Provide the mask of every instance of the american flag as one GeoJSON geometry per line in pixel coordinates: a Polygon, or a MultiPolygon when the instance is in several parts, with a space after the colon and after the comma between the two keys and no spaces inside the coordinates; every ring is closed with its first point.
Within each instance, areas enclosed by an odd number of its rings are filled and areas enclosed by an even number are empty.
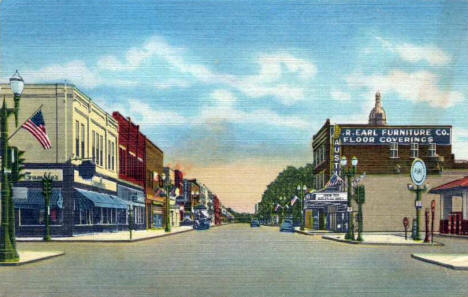
{"type": "Polygon", "coordinates": [[[291,200],[291,205],[292,207],[299,198],[297,196],[293,196],[295,197],[291,200]]]}
{"type": "Polygon", "coordinates": [[[340,177],[339,177],[335,172],[325,186],[325,188],[340,185],[343,183],[343,179],[340,177]]]}
{"type": "Polygon", "coordinates": [[[37,139],[44,149],[50,149],[51,147],[51,143],[49,139],[46,131],[45,124],[41,110],[38,110],[34,115],[21,126],[23,128],[30,132],[33,136],[37,139]]]}

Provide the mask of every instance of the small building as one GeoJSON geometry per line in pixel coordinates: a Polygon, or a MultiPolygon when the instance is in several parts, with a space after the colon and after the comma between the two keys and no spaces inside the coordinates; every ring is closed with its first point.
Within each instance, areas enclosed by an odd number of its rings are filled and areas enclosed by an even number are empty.
{"type": "MultiPolygon", "coordinates": [[[[366,186],[366,201],[363,207],[365,231],[401,231],[403,227],[402,222],[403,217],[415,217],[414,194],[406,189],[410,182],[409,173],[414,158],[420,158],[425,162],[428,172],[427,185],[440,184],[454,179],[463,177],[468,171],[467,163],[458,162],[452,152],[452,138],[453,130],[451,125],[388,125],[385,111],[382,105],[382,96],[378,91],[375,96],[375,106],[370,112],[368,122],[361,124],[332,123],[328,118],[324,124],[313,137],[312,146],[314,162],[314,170],[315,186],[317,190],[323,189],[334,173],[345,179],[343,170],[339,161],[344,155],[350,165],[352,157],[357,157],[358,161],[356,178],[365,173],[365,177],[360,182],[366,186]]],[[[426,192],[423,196],[423,207],[430,207],[430,201],[436,196],[426,192]]],[[[357,207],[353,201],[352,212],[356,211],[357,207]]]]}
{"type": "Polygon", "coordinates": [[[161,197],[159,189],[158,178],[163,172],[163,166],[164,154],[162,150],[147,138],[146,137],[145,152],[146,159],[145,166],[145,184],[146,224],[146,228],[162,228],[164,220],[164,197],[161,197]]]}
{"type": "Polygon", "coordinates": [[[440,195],[440,217],[439,232],[442,234],[447,234],[468,235],[468,176],[440,185],[431,189],[430,193],[440,195]]]}

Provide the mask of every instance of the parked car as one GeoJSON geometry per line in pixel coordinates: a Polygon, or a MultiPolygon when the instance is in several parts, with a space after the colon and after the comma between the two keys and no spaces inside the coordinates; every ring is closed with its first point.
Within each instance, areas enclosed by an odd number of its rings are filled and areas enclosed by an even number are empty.
{"type": "Polygon", "coordinates": [[[253,219],[252,221],[251,219],[250,226],[253,227],[260,227],[260,223],[257,219],[253,219]]]}
{"type": "Polygon", "coordinates": [[[211,218],[208,213],[206,207],[202,205],[200,205],[195,207],[194,212],[194,219],[193,228],[196,230],[203,230],[208,229],[210,228],[211,218]]]}
{"type": "Polygon", "coordinates": [[[181,223],[180,221],[180,226],[192,226],[194,222],[189,218],[185,218],[181,223]]]}
{"type": "Polygon", "coordinates": [[[280,232],[294,232],[294,228],[292,220],[287,219],[286,218],[280,226],[280,232]]]}

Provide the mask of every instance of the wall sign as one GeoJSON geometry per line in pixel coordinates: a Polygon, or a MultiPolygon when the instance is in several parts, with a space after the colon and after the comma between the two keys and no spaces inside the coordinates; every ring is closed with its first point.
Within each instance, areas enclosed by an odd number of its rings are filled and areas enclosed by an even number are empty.
{"type": "Polygon", "coordinates": [[[451,145],[451,127],[400,127],[380,127],[376,128],[364,127],[355,127],[345,128],[341,127],[340,140],[342,145],[386,145],[392,143],[397,143],[401,145],[410,145],[411,143],[426,144],[436,143],[438,145],[451,145]]]}

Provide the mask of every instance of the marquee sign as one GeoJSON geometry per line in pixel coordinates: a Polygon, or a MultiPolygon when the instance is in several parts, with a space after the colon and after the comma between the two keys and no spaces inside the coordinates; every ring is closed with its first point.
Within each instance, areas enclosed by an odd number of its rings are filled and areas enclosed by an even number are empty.
{"type": "Polygon", "coordinates": [[[345,192],[325,192],[323,193],[315,193],[307,195],[306,194],[306,199],[310,201],[347,201],[347,193],[345,192]]]}
{"type": "Polygon", "coordinates": [[[417,143],[423,145],[434,143],[438,145],[451,145],[451,127],[442,127],[437,127],[356,127],[341,127],[341,132],[339,138],[341,145],[386,145],[392,143],[397,143],[400,145],[409,145],[412,143],[417,143]]]}

